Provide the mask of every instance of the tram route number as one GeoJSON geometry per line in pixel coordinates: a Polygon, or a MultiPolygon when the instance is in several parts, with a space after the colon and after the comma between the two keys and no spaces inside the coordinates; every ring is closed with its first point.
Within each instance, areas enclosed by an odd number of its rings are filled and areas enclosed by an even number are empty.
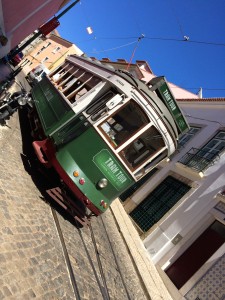
{"type": "Polygon", "coordinates": [[[109,181],[113,184],[115,188],[119,190],[126,187],[131,183],[131,180],[126,174],[121,167],[107,149],[103,149],[93,157],[93,161],[100,170],[109,181]]]}

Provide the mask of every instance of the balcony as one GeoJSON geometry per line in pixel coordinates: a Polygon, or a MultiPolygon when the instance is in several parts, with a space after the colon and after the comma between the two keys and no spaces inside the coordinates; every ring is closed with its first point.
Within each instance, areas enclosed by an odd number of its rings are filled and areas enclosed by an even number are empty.
{"type": "Polygon", "coordinates": [[[220,150],[210,149],[207,150],[195,148],[191,148],[180,160],[179,163],[180,163],[193,169],[199,172],[201,172],[205,170],[214,164],[220,157],[220,150]]]}

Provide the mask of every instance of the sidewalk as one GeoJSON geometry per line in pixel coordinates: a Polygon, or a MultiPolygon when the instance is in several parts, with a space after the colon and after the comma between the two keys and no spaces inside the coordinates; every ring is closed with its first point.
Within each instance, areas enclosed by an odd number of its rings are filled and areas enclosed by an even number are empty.
{"type": "Polygon", "coordinates": [[[132,257],[138,273],[149,295],[151,300],[173,300],[158,273],[154,265],[151,261],[145,248],[141,240],[130,219],[119,200],[119,198],[112,203],[111,208],[113,214],[118,226],[118,230],[119,230],[128,249],[132,257]]]}

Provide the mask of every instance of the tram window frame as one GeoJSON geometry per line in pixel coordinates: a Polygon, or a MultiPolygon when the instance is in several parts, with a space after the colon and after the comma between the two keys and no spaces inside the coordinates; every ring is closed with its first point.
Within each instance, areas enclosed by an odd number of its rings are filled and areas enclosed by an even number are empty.
{"type": "Polygon", "coordinates": [[[118,153],[121,158],[128,167],[133,172],[137,170],[146,163],[146,172],[148,168],[147,166],[152,163],[153,160],[157,159],[158,156],[166,153],[165,151],[167,147],[162,135],[160,133],[158,129],[153,125],[151,125],[144,131],[134,139],[125,147],[118,153]],[[154,132],[157,134],[149,139],[147,137],[154,132]],[[149,144],[148,141],[152,141],[149,144]],[[158,144],[160,140],[161,144],[158,144]],[[147,165],[146,162],[150,162],[147,165]]]}
{"type": "Polygon", "coordinates": [[[102,79],[90,71],[70,63],[64,65],[55,72],[50,76],[59,90],[72,106],[77,105],[89,91],[96,87],[100,83],[102,82],[102,79]]]}
{"type": "Polygon", "coordinates": [[[85,72],[80,76],[79,76],[65,92],[63,91],[64,94],[71,103],[72,105],[76,105],[78,101],[80,101],[82,97],[86,95],[87,93],[101,82],[102,82],[101,78],[98,77],[93,74],[94,73],[89,72],[85,72]],[[69,93],[67,93],[68,91],[69,89],[69,93]]]}
{"type": "Polygon", "coordinates": [[[90,118],[92,122],[96,122],[98,119],[102,118],[104,114],[108,111],[108,109],[106,105],[107,102],[114,97],[117,93],[115,90],[111,89],[110,89],[101,96],[99,97],[89,104],[85,112],[87,115],[91,116],[90,118]]]}
{"type": "Polygon", "coordinates": [[[132,99],[118,109],[109,116],[102,122],[97,126],[100,131],[108,141],[113,148],[116,149],[120,147],[139,131],[151,122],[149,118],[142,108],[132,99]],[[136,114],[132,116],[136,119],[137,123],[135,124],[133,119],[129,120],[129,116],[131,116],[131,113],[136,114]],[[130,115],[128,110],[130,106],[130,115]],[[135,108],[132,111],[132,107],[135,108]],[[131,121],[132,120],[129,124],[128,120],[131,121]],[[119,120],[117,120],[120,119],[120,123],[119,120]],[[136,124],[136,129],[135,127],[136,124]]]}

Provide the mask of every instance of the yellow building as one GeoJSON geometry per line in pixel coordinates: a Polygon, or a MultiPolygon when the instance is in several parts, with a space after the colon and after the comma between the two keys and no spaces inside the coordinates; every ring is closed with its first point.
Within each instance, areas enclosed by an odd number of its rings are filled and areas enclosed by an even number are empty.
{"type": "Polygon", "coordinates": [[[84,53],[79,48],[72,43],[64,39],[58,35],[51,33],[45,40],[41,41],[33,47],[30,50],[25,56],[23,60],[23,65],[25,63],[24,72],[27,73],[38,65],[42,64],[51,71],[56,67],[62,63],[67,55],[72,54],[82,55],[84,53]]]}

